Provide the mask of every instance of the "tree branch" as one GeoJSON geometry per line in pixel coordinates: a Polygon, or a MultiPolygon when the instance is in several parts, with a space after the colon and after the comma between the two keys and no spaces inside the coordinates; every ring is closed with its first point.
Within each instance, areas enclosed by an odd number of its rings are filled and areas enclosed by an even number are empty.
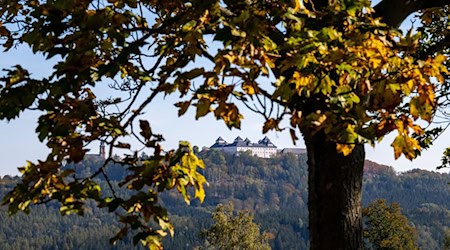
{"type": "Polygon", "coordinates": [[[428,55],[433,55],[433,54],[441,52],[447,49],[450,49],[450,32],[447,32],[442,40],[436,43],[427,49],[426,51],[428,55]]]}
{"type": "Polygon", "coordinates": [[[382,17],[382,21],[386,23],[387,25],[395,28],[399,28],[403,21],[411,14],[418,11],[426,9],[438,7],[442,7],[450,4],[448,0],[383,0],[374,7],[376,12],[375,15],[377,17],[382,17]]]}

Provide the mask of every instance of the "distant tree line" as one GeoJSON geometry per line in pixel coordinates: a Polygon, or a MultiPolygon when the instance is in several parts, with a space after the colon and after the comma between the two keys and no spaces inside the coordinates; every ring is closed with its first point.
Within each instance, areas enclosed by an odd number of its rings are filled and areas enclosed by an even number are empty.
{"type": "MultiPolygon", "coordinates": [[[[204,204],[194,201],[188,207],[179,196],[171,192],[165,193],[160,202],[168,209],[175,227],[175,238],[166,237],[163,243],[167,249],[191,249],[205,245],[201,235],[202,230],[210,228],[214,221],[212,217],[217,205],[232,202],[236,211],[246,211],[253,216],[255,222],[270,239],[269,243],[272,249],[308,249],[307,179],[306,155],[285,154],[269,159],[256,158],[245,152],[236,157],[219,151],[211,150],[199,152],[207,167],[203,171],[210,185],[206,190],[207,195],[204,204]]],[[[409,224],[417,236],[417,246],[422,249],[440,249],[450,242],[447,230],[450,226],[450,175],[420,170],[413,170],[397,175],[392,167],[384,166],[367,161],[364,175],[363,200],[366,207],[373,201],[381,198],[385,200],[386,207],[393,206],[392,201],[398,203],[398,210],[409,219],[409,224]]],[[[133,244],[133,239],[129,238],[113,246],[109,245],[108,239],[114,236],[120,226],[111,214],[88,204],[84,218],[75,215],[63,216],[59,215],[59,207],[52,203],[33,209],[30,215],[21,214],[8,218],[5,207],[0,210],[0,249],[129,249],[133,244]]],[[[95,172],[101,163],[86,159],[82,164],[65,166],[75,169],[79,175],[95,172]]],[[[118,186],[118,182],[126,173],[121,165],[110,165],[107,169],[113,185],[118,186]]],[[[18,177],[6,176],[0,179],[0,197],[11,188],[18,177]]],[[[118,196],[126,196],[129,191],[120,188],[118,196]]],[[[102,181],[102,191],[108,193],[108,186],[102,181]]]]}

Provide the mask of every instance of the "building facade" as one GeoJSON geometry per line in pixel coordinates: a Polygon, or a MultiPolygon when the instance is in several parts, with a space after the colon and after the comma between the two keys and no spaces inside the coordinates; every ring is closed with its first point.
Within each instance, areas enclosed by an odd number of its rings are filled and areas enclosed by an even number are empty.
{"type": "Polygon", "coordinates": [[[273,144],[267,136],[260,140],[256,143],[252,143],[247,137],[244,141],[239,135],[232,143],[228,143],[220,136],[216,141],[209,149],[223,150],[225,152],[233,154],[237,154],[240,152],[250,151],[254,155],[263,158],[270,158],[276,155],[278,151],[277,152],[277,147],[273,144]]]}
{"type": "Polygon", "coordinates": [[[97,154],[85,154],[85,160],[98,161],[104,161],[106,158],[106,154],[105,143],[102,141],[100,144],[99,149],[99,153],[97,154]]]}

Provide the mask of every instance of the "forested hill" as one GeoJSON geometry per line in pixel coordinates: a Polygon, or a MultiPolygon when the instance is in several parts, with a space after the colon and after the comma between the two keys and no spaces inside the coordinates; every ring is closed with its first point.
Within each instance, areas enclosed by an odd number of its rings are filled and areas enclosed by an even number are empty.
{"type": "Polygon", "coordinates": [[[392,167],[380,165],[366,160],[363,189],[363,203],[365,206],[374,199],[383,198],[389,202],[396,202],[400,204],[403,210],[403,212],[414,225],[418,234],[419,242],[422,249],[441,249],[445,231],[450,227],[450,176],[448,173],[442,174],[419,169],[411,170],[400,174],[396,174],[392,167]]]}
{"type": "MultiPolygon", "coordinates": [[[[204,172],[210,184],[207,190],[207,197],[204,203],[194,202],[189,206],[185,205],[177,193],[164,193],[162,201],[171,213],[176,230],[175,238],[165,240],[166,249],[191,249],[202,244],[199,234],[201,229],[209,227],[211,223],[211,212],[217,204],[232,201],[237,209],[244,209],[254,212],[256,221],[260,224],[262,230],[268,232],[272,239],[271,244],[274,249],[307,249],[307,178],[306,155],[283,155],[270,159],[257,158],[245,153],[241,154],[237,157],[217,151],[199,152],[207,167],[204,172]]],[[[393,168],[366,161],[363,195],[364,205],[375,199],[382,198],[400,203],[404,213],[414,225],[419,235],[419,243],[422,249],[440,249],[445,231],[450,225],[450,175],[420,170],[413,170],[397,175],[393,168]]],[[[72,216],[61,217],[58,213],[58,207],[54,205],[35,208],[29,216],[21,215],[8,218],[4,208],[0,213],[0,249],[81,249],[101,249],[112,248],[108,242],[118,228],[113,216],[89,205],[84,217],[72,216]]],[[[79,175],[86,175],[96,170],[101,162],[87,160],[80,164],[68,167],[75,168],[79,175]]],[[[113,181],[118,181],[126,174],[121,166],[108,166],[108,174],[113,181]]],[[[1,179],[0,194],[4,194],[16,180],[12,177],[6,176],[1,179]]],[[[127,248],[132,242],[129,240],[114,247],[118,249],[127,248]]]]}

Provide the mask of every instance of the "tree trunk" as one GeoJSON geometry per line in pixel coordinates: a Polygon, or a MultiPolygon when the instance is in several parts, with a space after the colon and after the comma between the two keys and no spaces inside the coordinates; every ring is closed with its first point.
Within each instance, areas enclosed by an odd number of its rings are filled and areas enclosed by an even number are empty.
{"type": "Polygon", "coordinates": [[[313,136],[305,139],[308,155],[308,169],[309,175],[308,179],[309,193],[308,205],[309,211],[309,228],[310,250],[318,250],[363,249],[362,230],[362,185],[363,169],[365,157],[364,144],[358,144],[350,155],[344,156],[336,151],[336,144],[326,140],[324,133],[320,132],[313,136]]]}

